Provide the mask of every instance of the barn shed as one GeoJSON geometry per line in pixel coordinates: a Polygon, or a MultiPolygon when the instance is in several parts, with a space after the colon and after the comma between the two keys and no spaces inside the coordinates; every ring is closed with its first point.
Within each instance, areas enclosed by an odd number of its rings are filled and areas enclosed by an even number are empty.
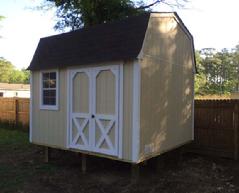
{"type": "Polygon", "coordinates": [[[193,37],[175,12],[147,13],[111,23],[102,24],[40,39],[39,43],[29,67],[31,74],[30,142],[39,145],[90,154],[133,163],[138,163],[183,145],[193,140],[193,112],[195,63],[193,37]]]}

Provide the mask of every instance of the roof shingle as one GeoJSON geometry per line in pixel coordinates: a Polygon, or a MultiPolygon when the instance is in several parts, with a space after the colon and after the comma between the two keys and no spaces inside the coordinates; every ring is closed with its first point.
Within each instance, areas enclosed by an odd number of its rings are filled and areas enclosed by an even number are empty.
{"type": "Polygon", "coordinates": [[[150,13],[146,13],[142,15],[130,17],[126,19],[110,23],[102,24],[70,32],[44,38],[41,38],[32,60],[28,69],[31,70],[36,70],[54,68],[58,68],[77,65],[87,64],[111,61],[131,59],[136,58],[141,50],[150,15],[150,13]]]}

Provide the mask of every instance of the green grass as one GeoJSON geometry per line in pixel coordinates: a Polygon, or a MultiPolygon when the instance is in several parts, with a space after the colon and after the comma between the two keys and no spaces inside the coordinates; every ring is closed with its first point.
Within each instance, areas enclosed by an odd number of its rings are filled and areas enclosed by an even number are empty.
{"type": "Polygon", "coordinates": [[[28,134],[27,132],[17,131],[18,130],[5,129],[0,126],[0,193],[12,193],[19,192],[23,187],[27,183],[36,175],[41,174],[46,174],[51,172],[55,170],[55,167],[49,164],[46,164],[41,161],[42,156],[40,155],[41,149],[38,147],[29,143],[28,134]]]}
{"type": "Polygon", "coordinates": [[[28,133],[20,131],[14,130],[4,129],[0,127],[0,151],[4,150],[5,152],[5,148],[11,148],[9,149],[19,148],[20,145],[22,152],[25,148],[29,148],[30,146],[30,144],[28,140],[28,133]]]}

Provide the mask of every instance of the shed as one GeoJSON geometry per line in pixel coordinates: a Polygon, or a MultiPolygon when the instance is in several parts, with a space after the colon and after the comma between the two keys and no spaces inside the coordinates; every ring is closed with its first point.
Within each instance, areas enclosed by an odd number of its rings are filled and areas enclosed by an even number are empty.
{"type": "Polygon", "coordinates": [[[147,13],[118,21],[99,25],[48,37],[41,38],[30,65],[28,69],[31,70],[31,94],[30,127],[30,141],[35,144],[100,156],[132,163],[138,163],[183,145],[193,140],[194,79],[195,63],[193,37],[175,12],[162,12],[158,13],[147,13]]]}

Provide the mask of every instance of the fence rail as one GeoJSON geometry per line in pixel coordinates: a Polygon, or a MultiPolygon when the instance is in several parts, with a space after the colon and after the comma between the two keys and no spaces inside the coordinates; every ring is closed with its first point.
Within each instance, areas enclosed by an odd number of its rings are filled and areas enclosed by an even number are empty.
{"type": "Polygon", "coordinates": [[[28,126],[29,124],[29,106],[30,100],[27,98],[0,98],[0,122],[8,123],[17,125],[21,125],[28,126]]]}
{"type": "Polygon", "coordinates": [[[239,114],[238,110],[239,106],[239,100],[233,100],[195,100],[194,129],[194,141],[191,146],[194,151],[207,154],[238,159],[238,154],[239,142],[238,138],[239,130],[239,114]]]}

